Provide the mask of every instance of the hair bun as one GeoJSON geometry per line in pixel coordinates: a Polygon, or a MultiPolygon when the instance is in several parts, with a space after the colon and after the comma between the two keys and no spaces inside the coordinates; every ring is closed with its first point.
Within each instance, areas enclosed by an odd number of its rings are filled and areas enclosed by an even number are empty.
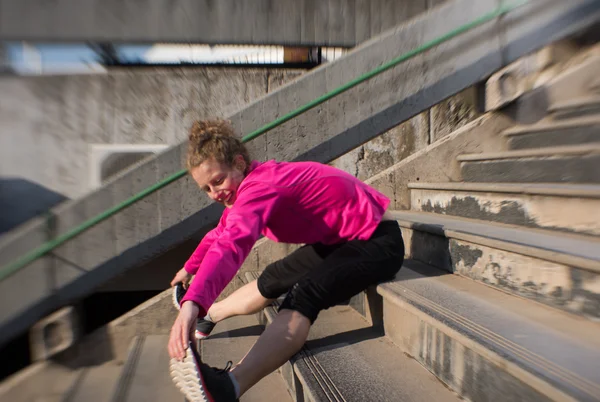
{"type": "Polygon", "coordinates": [[[209,120],[195,121],[189,131],[189,140],[194,143],[198,144],[208,140],[217,136],[230,137],[235,137],[231,124],[227,121],[219,119],[214,120],[209,120]]]}

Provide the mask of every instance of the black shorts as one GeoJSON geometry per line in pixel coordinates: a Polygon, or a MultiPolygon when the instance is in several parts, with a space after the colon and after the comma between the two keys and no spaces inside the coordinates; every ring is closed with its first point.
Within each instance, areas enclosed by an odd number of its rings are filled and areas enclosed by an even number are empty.
{"type": "Polygon", "coordinates": [[[314,323],[320,311],[345,301],[372,285],[392,279],[402,266],[404,255],[404,244],[399,226],[396,221],[382,221],[369,240],[355,240],[335,245],[313,244],[303,246],[286,257],[267,266],[258,279],[257,285],[262,296],[268,299],[275,299],[289,291],[280,308],[298,311],[314,323]]]}

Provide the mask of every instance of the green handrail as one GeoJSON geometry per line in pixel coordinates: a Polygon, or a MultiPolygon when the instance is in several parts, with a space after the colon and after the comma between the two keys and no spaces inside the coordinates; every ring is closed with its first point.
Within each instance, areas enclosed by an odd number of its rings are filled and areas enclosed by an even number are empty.
{"type": "MultiPolygon", "coordinates": [[[[247,142],[323,103],[332,98],[411,58],[474,28],[492,20],[527,3],[527,0],[519,0],[509,3],[504,2],[495,10],[485,14],[478,18],[420,46],[366,73],[271,122],[243,137],[241,142],[247,142]]],[[[43,244],[25,255],[14,260],[0,269],[0,281],[4,279],[71,239],[147,196],[184,176],[188,171],[182,170],[162,180],[111,208],[88,220],[69,231],[43,244]]]]}

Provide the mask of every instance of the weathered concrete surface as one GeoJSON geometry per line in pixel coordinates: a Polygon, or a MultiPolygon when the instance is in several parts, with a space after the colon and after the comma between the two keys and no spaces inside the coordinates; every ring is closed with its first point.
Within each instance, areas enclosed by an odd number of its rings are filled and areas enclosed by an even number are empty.
{"type": "Polygon", "coordinates": [[[468,152],[476,153],[502,149],[507,146],[501,135],[502,131],[511,126],[512,121],[501,114],[487,114],[425,148],[389,168],[370,178],[366,182],[386,194],[392,201],[392,209],[410,209],[410,192],[408,188],[408,183],[415,182],[440,182],[459,181],[461,177],[460,163],[455,159],[458,155],[468,152]]]}
{"type": "Polygon", "coordinates": [[[85,336],[71,348],[47,361],[35,363],[5,380],[0,385],[0,399],[21,402],[26,402],[35,400],[62,401],[64,397],[74,390],[77,386],[94,368],[102,366],[112,366],[120,372],[126,360],[131,341],[137,336],[156,335],[168,335],[177,312],[172,303],[171,289],[169,289],[135,308],[121,317],[85,336]]]}
{"type": "Polygon", "coordinates": [[[560,71],[579,50],[579,46],[571,41],[566,40],[556,42],[518,60],[492,75],[486,83],[485,111],[496,110],[514,101],[525,93],[543,85],[560,71]]]}
{"type": "Polygon", "coordinates": [[[551,400],[522,382],[516,381],[514,377],[486,358],[485,354],[471,348],[468,342],[464,342],[456,335],[440,328],[430,320],[420,314],[417,309],[407,304],[384,303],[384,319],[386,335],[406,353],[417,360],[452,389],[462,395],[466,400],[479,401],[501,400],[506,401],[516,400],[527,401],[547,401],[551,400]]]}
{"type": "Polygon", "coordinates": [[[267,44],[353,46],[379,34],[408,19],[426,10],[431,2],[427,0],[415,0],[407,2],[392,2],[384,0],[330,0],[324,1],[302,0],[254,0],[241,2],[237,0],[207,0],[139,1],[131,4],[126,2],[94,0],[70,0],[52,1],[28,0],[20,2],[1,0],[0,5],[0,40],[56,41],[79,42],[95,41],[110,42],[159,42],[229,44],[267,44]]]}
{"type": "Polygon", "coordinates": [[[528,194],[513,192],[499,185],[496,192],[492,185],[485,191],[470,191],[464,188],[456,187],[437,188],[434,184],[429,188],[411,188],[411,209],[415,211],[432,212],[440,214],[532,227],[594,235],[600,235],[600,198],[577,196],[575,188],[573,196],[564,196],[560,194],[535,194],[535,189],[528,194]]]}
{"type": "Polygon", "coordinates": [[[600,142],[600,113],[596,116],[589,116],[582,118],[575,119],[570,119],[563,122],[548,121],[529,127],[521,127],[517,130],[510,130],[504,133],[509,143],[509,148],[514,150],[523,149],[528,149],[544,147],[553,147],[565,145],[580,145],[600,142]]]}
{"type": "MultiPolygon", "coordinates": [[[[328,162],[479,81],[501,67],[526,53],[594,22],[600,14],[600,2],[579,0],[567,3],[556,1],[531,4],[494,22],[488,23],[395,68],[306,113],[302,118],[290,121],[249,144],[250,152],[281,160],[313,160],[328,162]]],[[[8,303],[2,306],[2,321],[7,330],[0,333],[5,338],[10,336],[8,329],[16,333],[54,308],[87,294],[95,287],[118,274],[156,256],[215,221],[221,211],[209,203],[186,177],[107,221],[104,234],[84,235],[57,250],[62,258],[41,260],[35,271],[24,269],[0,283],[0,290],[12,300],[22,300],[22,296],[13,290],[23,286],[35,275],[39,287],[24,304],[8,303]],[[49,277],[47,282],[39,283],[40,271],[49,277]]],[[[454,0],[350,52],[343,58],[317,69],[229,116],[238,132],[247,133],[386,61],[496,8],[497,2],[490,0],[473,3],[466,0],[454,0]]],[[[88,217],[129,197],[137,191],[178,170],[185,143],[153,158],[110,182],[107,186],[83,199],[66,204],[57,211],[57,234],[63,233],[88,217]]],[[[33,234],[44,240],[44,233],[11,235],[3,244],[1,256],[2,264],[18,256],[9,251],[36,247],[33,234]]]]}
{"type": "Polygon", "coordinates": [[[550,305],[563,310],[595,320],[600,320],[600,278],[598,274],[575,267],[534,258],[517,253],[484,246],[477,244],[456,239],[450,239],[449,245],[453,271],[470,278],[511,293],[550,305]]]}
{"type": "MultiPolygon", "coordinates": [[[[140,341],[138,353],[130,353],[121,375],[113,398],[120,401],[127,402],[147,401],[151,402],[184,400],[183,396],[172,380],[168,369],[170,359],[167,347],[169,335],[149,335],[137,337],[136,341],[140,341]]],[[[105,396],[113,396],[108,391],[105,396]]]]}
{"type": "MultiPolygon", "coordinates": [[[[220,322],[215,328],[210,337],[201,343],[201,354],[203,362],[215,367],[223,367],[227,360],[231,360],[236,363],[241,360],[256,341],[264,328],[258,321],[255,315],[234,317],[220,322]]],[[[261,402],[267,400],[286,402],[292,402],[293,400],[287,390],[284,382],[277,370],[263,379],[240,398],[240,402],[261,402]]]]}
{"type": "Polygon", "coordinates": [[[36,183],[68,198],[79,198],[93,189],[90,144],[157,144],[174,146],[185,140],[191,123],[197,119],[231,115],[248,103],[270,92],[268,82],[285,83],[301,75],[305,70],[250,68],[189,67],[185,68],[125,69],[111,69],[108,75],[22,77],[0,77],[0,150],[0,170],[2,177],[16,177],[36,183]]]}
{"type": "Polygon", "coordinates": [[[600,95],[594,94],[589,94],[570,100],[551,105],[550,110],[554,119],[566,119],[590,116],[591,115],[600,115],[600,95]]]}
{"type": "Polygon", "coordinates": [[[597,324],[565,314],[558,314],[544,306],[491,289],[468,279],[446,274],[429,266],[408,260],[394,281],[378,285],[378,291],[384,298],[384,321],[386,334],[407,353],[415,358],[466,399],[475,401],[512,400],[532,401],[543,400],[597,400],[600,376],[597,370],[598,349],[597,324]],[[583,381],[571,381],[574,377],[583,381]]]}
{"type": "Polygon", "coordinates": [[[29,336],[30,344],[31,361],[45,360],[67,349],[71,346],[79,339],[82,329],[80,320],[74,307],[68,306],[59,310],[37,323],[31,328],[29,336]]]}
{"type": "MultiPolygon", "coordinates": [[[[373,400],[388,402],[403,400],[419,402],[432,401],[458,401],[458,396],[442,386],[438,380],[414,360],[402,353],[388,338],[384,337],[380,327],[373,327],[347,306],[335,306],[320,313],[319,318],[311,328],[308,340],[300,352],[295,355],[281,367],[281,374],[286,381],[289,391],[297,401],[307,401],[342,400],[350,402],[373,400]],[[404,381],[396,381],[401,377],[404,381]]],[[[276,313],[276,306],[266,307],[262,315],[270,324],[276,313]]]]}
{"type": "Polygon", "coordinates": [[[418,115],[359,147],[331,162],[331,165],[346,171],[364,181],[382,171],[398,163],[414,153],[464,126],[481,115],[476,111],[477,97],[475,87],[471,87],[441,102],[425,112],[418,115]]]}
{"type": "Polygon", "coordinates": [[[483,161],[470,161],[462,163],[462,179],[469,182],[496,182],[519,183],[550,183],[554,182],[567,183],[600,183],[600,155],[594,153],[579,155],[549,154],[545,156],[521,157],[517,156],[513,159],[507,159],[483,161]]]}
{"type": "Polygon", "coordinates": [[[548,90],[547,94],[548,102],[551,106],[566,100],[575,99],[587,94],[600,94],[600,78],[597,73],[600,66],[600,46],[596,45],[586,52],[571,59],[565,66],[565,71],[552,79],[547,83],[548,90]]]}
{"type": "Polygon", "coordinates": [[[515,294],[535,300],[569,312],[595,320],[600,319],[599,257],[597,251],[600,244],[596,238],[562,234],[552,234],[545,231],[536,231],[495,224],[488,224],[481,221],[449,219],[432,214],[427,216],[397,213],[409,219],[399,221],[402,229],[407,257],[422,262],[451,273],[456,272],[515,294]]]}
{"type": "Polygon", "coordinates": [[[4,401],[26,402],[39,400],[52,402],[57,401],[62,401],[65,394],[72,390],[73,385],[80,379],[82,372],[60,364],[49,361],[36,363],[4,380],[0,384],[0,397],[4,401]]]}

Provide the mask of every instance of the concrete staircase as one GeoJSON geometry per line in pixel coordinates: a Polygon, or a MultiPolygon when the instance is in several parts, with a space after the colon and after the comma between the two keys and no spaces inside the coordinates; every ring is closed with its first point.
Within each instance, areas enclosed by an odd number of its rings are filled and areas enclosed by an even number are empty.
{"type": "MultiPolygon", "coordinates": [[[[324,311],[313,327],[307,344],[296,356],[243,397],[241,401],[457,401],[463,399],[474,401],[600,401],[600,358],[598,276],[600,269],[600,222],[597,218],[598,184],[564,182],[565,172],[578,172],[580,155],[570,171],[559,158],[551,155],[553,182],[412,182],[407,185],[412,210],[393,211],[403,230],[408,258],[396,279],[354,297],[349,303],[324,311]]],[[[112,343],[130,342],[128,354],[115,351],[116,357],[98,364],[80,364],[70,368],[65,363],[43,362],[9,379],[0,388],[1,400],[102,401],[184,400],[168,379],[167,332],[175,312],[168,304],[170,295],[168,290],[137,311],[138,324],[160,321],[160,328],[128,330],[126,336],[113,331],[112,343]]],[[[239,360],[276,314],[277,303],[256,316],[238,317],[219,324],[214,335],[200,344],[203,357],[210,365],[223,366],[227,360],[239,360]]],[[[542,126],[555,133],[554,137],[576,136],[580,113],[568,117],[555,115],[559,109],[550,108],[550,116],[529,127],[509,127],[494,134],[501,140],[492,144],[502,150],[511,148],[509,141],[516,132],[537,133],[542,126]]],[[[488,124],[487,116],[449,138],[444,145],[432,145],[428,151],[391,169],[402,170],[442,147],[452,154],[453,143],[462,135],[465,142],[488,124]]],[[[261,256],[262,267],[278,253],[268,241],[261,240],[253,251],[261,256]]],[[[89,354],[94,345],[102,345],[95,336],[84,340],[74,355],[89,354]]],[[[593,147],[597,144],[585,138],[568,146],[593,147]]],[[[531,158],[514,157],[515,172],[531,158]]],[[[457,153],[464,176],[470,160],[457,153]]],[[[549,136],[537,136],[537,149],[553,149],[542,142],[549,136]]],[[[260,273],[256,270],[244,273],[244,281],[254,280],[260,273]]],[[[390,172],[383,172],[371,181],[377,183],[390,172]]],[[[574,100],[588,113],[589,105],[574,100]]],[[[133,326],[114,323],[111,328],[133,326]]],[[[494,160],[479,156],[478,161],[494,160]]]]}
{"type": "MultiPolygon", "coordinates": [[[[241,401],[454,401],[462,398],[473,401],[600,400],[600,344],[598,320],[600,314],[598,276],[600,265],[597,173],[600,141],[594,140],[597,115],[597,94],[592,92],[551,104],[548,117],[531,126],[511,127],[507,119],[491,113],[374,177],[370,182],[393,199],[396,209],[407,201],[411,209],[394,211],[405,236],[407,260],[396,279],[354,297],[349,303],[323,312],[311,332],[309,342],[291,361],[243,397],[241,401]],[[434,160],[447,170],[427,174],[434,160]],[[445,183],[430,179],[447,176],[445,183]]],[[[168,379],[166,339],[175,311],[164,306],[170,294],[168,290],[139,309],[136,323],[124,320],[101,329],[80,341],[67,355],[36,364],[0,384],[0,399],[14,401],[155,401],[184,400],[168,379]],[[94,348],[109,350],[104,355],[94,348]]],[[[276,304],[256,317],[239,317],[219,324],[214,335],[202,343],[201,353],[209,364],[223,366],[227,360],[239,359],[276,313],[276,304]]],[[[283,253],[270,243],[261,239],[242,269],[244,281],[252,280],[269,261],[283,253]]]]}
{"type": "MultiPolygon", "coordinates": [[[[527,53],[586,28],[600,18],[600,4],[593,0],[575,0],[567,2],[545,0],[532,3],[452,39],[342,94],[248,143],[251,153],[262,159],[331,161],[481,80],[527,53]]],[[[204,196],[188,176],[172,183],[74,238],[0,281],[0,292],[5,300],[0,307],[0,345],[24,332],[43,317],[64,306],[74,304],[111,279],[161,256],[199,233],[204,233],[216,223],[221,211],[204,196]],[[25,287],[29,290],[25,296],[21,291],[25,287]]],[[[247,134],[396,57],[497,9],[498,1],[453,0],[445,3],[359,46],[340,59],[316,69],[228,116],[237,132],[247,134]]],[[[0,265],[4,266],[57,236],[63,235],[82,223],[180,170],[186,145],[184,143],[142,162],[84,198],[65,203],[49,212],[53,219],[38,218],[0,239],[0,265]]],[[[420,142],[427,144],[430,139],[424,138],[420,142]]]]}
{"type": "MultiPolygon", "coordinates": [[[[497,145],[512,163],[510,168],[498,169],[499,176],[481,174],[482,180],[438,183],[418,182],[409,183],[411,210],[394,212],[404,234],[408,259],[394,281],[382,284],[352,299],[347,306],[338,306],[322,313],[313,328],[307,345],[280,371],[296,401],[437,400],[506,401],[565,400],[600,401],[600,309],[599,298],[600,246],[598,208],[600,189],[591,179],[578,175],[587,165],[598,171],[599,164],[586,159],[600,144],[598,133],[593,128],[597,119],[594,93],[584,95],[548,108],[550,115],[533,125],[508,128],[497,135],[506,143],[497,145]],[[515,135],[531,135],[531,147],[545,152],[532,153],[524,141],[514,145],[515,135]],[[533,163],[549,163],[537,171],[547,183],[528,173],[533,163]],[[572,158],[572,164],[565,164],[563,154],[572,158]],[[413,365],[417,361],[428,370],[413,365]],[[444,390],[436,378],[449,388],[444,390]]],[[[471,162],[497,164],[496,153],[457,156],[465,180],[472,171],[471,162]]],[[[276,314],[277,303],[263,312],[262,320],[268,324],[276,314]]],[[[248,282],[258,277],[258,272],[247,272],[245,278],[248,282]]],[[[395,171],[410,166],[410,162],[397,164],[395,171]]]]}

